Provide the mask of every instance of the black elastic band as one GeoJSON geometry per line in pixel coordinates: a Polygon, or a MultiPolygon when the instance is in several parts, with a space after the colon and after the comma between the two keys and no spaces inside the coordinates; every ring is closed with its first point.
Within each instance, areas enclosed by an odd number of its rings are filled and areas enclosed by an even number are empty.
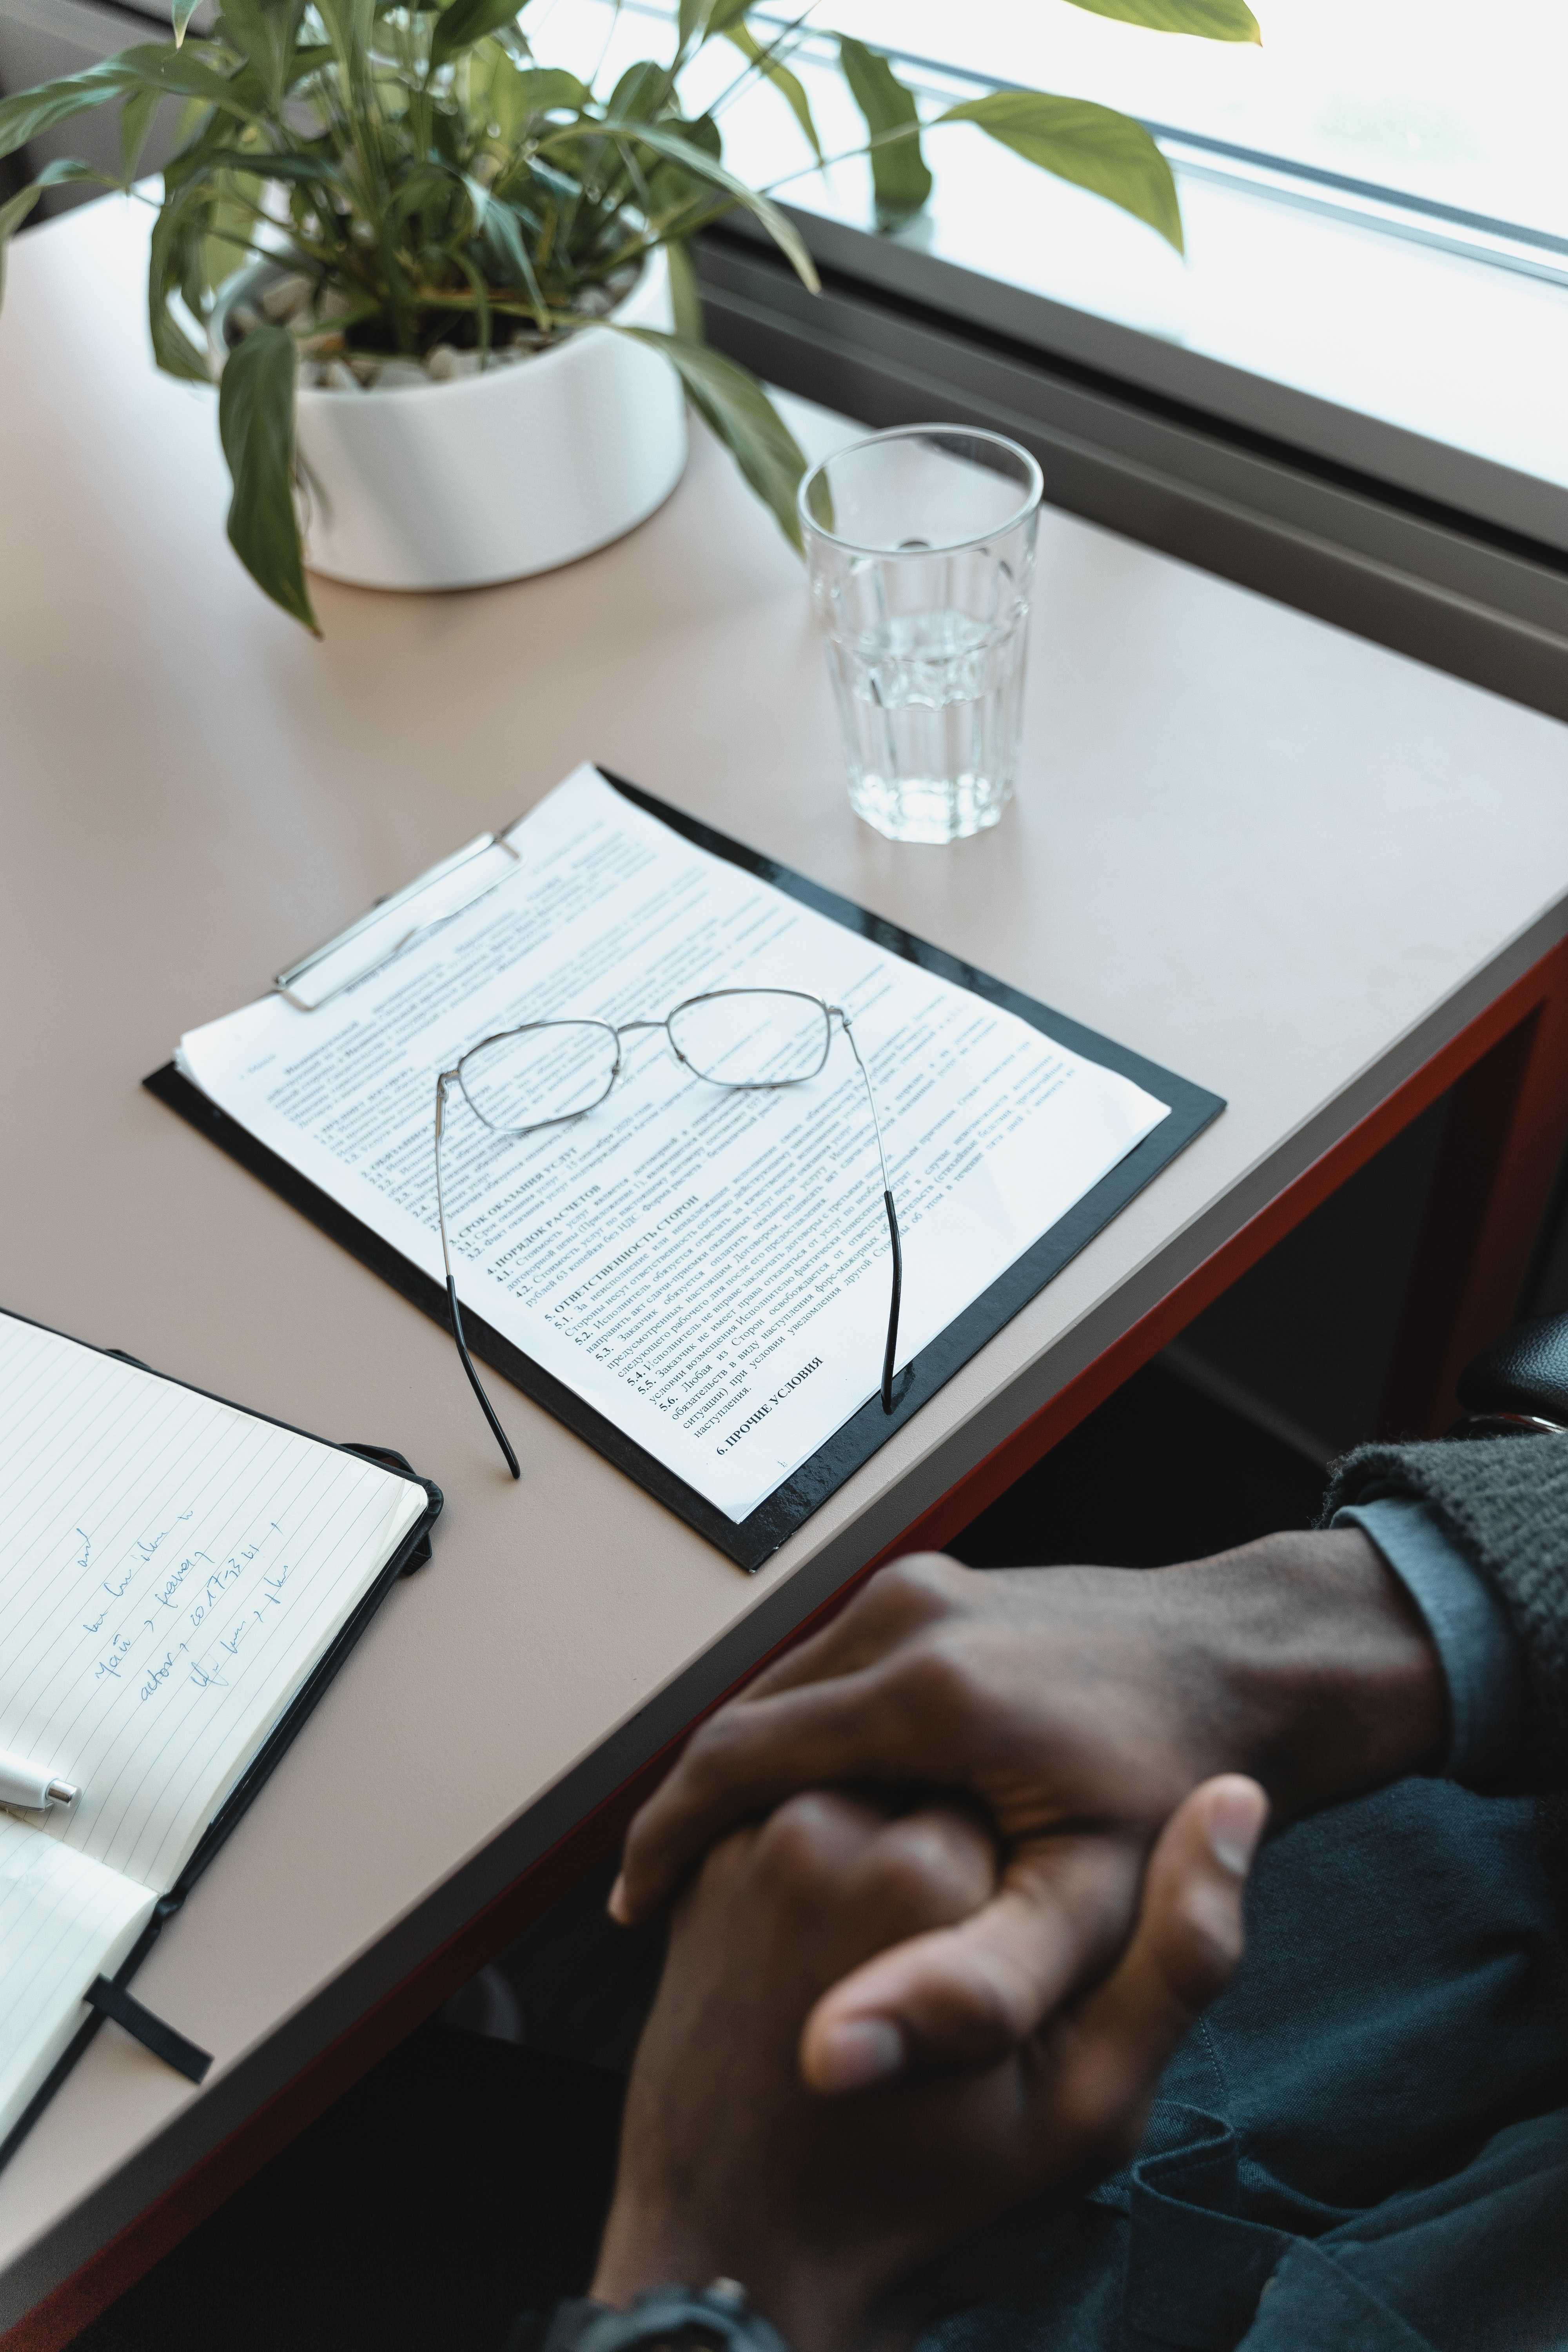
{"type": "Polygon", "coordinates": [[[153,2053],[195,2084],[202,2084],[213,2062],[213,2057],[153,2014],[128,1990],[100,1975],[83,1996],[86,2003],[117,2023],[153,2053]]]}

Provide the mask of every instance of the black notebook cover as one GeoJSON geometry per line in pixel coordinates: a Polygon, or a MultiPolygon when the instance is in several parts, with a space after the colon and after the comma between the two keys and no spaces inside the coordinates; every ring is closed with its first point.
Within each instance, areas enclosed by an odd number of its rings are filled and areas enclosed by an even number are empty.
{"type": "MultiPolygon", "coordinates": [[[[466,1306],[463,1319],[470,1351],[504,1375],[744,1569],[752,1572],[1001,1328],[1225,1108],[1224,1100],[601,769],[599,773],[634,804],[706,851],[731,862],[844,927],[1004,1008],[1079,1055],[1119,1073],[1170,1106],[1169,1116],[907,1366],[899,1378],[891,1416],[873,1396],[745,1520],[738,1524],[466,1306]]],[[[451,1327],[445,1288],[210,1100],[170,1062],[143,1080],[149,1089],[447,1329],[451,1327]]]]}
{"type": "MultiPolygon", "coordinates": [[[[426,1564],[432,1557],[431,1530],[443,1507],[442,1489],[416,1473],[401,1453],[363,1444],[347,1443],[333,1449],[354,1454],[425,1488],[427,1507],[312,1669],[214,1817],[173,1887],[158,1902],[145,1929],[112,1979],[115,1987],[127,1987],[167,1920],[182,1907],[192,1888],[248,1808],[316,1706],[395,1582],[426,1564]]],[[[79,2029],[0,2147],[0,2168],[4,2167],[103,2022],[102,2012],[89,2009],[79,2029]]],[[[135,1365],[137,1369],[302,1436],[314,1434],[162,1373],[119,1349],[94,1349],[135,1365]]],[[[26,1322],[34,1318],[13,1315],[13,1319],[26,1322]]]]}

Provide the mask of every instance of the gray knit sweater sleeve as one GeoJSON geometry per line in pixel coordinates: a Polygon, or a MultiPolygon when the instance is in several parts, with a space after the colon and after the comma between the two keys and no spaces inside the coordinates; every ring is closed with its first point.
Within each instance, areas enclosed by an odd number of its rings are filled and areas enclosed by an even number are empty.
{"type": "Polygon", "coordinates": [[[1525,1653],[1531,1699],[1530,1738],[1534,1786],[1543,1790],[1568,1790],[1568,1436],[1541,1435],[1363,1446],[1335,1466],[1323,1509],[1324,1524],[1337,1508],[1384,1495],[1408,1496],[1425,1504],[1449,1538],[1497,1590],[1525,1653]]]}

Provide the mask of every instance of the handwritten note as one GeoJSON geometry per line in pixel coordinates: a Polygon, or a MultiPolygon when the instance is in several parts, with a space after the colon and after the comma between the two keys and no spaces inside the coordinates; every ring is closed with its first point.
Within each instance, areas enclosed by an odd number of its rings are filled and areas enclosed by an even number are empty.
{"type": "Polygon", "coordinates": [[[425,1507],[424,1489],[357,1459],[14,1318],[0,1315],[0,1748],[38,1762],[83,1790],[74,1811],[33,1821],[28,1834],[44,1834],[144,1887],[163,1891],[174,1883],[218,1803],[425,1507]]]}

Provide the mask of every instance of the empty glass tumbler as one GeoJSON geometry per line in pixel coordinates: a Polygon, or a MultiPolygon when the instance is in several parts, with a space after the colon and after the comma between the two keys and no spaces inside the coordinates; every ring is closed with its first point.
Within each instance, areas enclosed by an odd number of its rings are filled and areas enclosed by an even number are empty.
{"type": "Polygon", "coordinates": [[[840,450],[812,468],[801,485],[800,500],[814,607],[822,628],[845,738],[852,806],[889,839],[942,844],[994,825],[1013,793],[1018,751],[1030,595],[1042,481],[1039,467],[1025,449],[994,432],[931,425],[883,432],[840,450]]]}

